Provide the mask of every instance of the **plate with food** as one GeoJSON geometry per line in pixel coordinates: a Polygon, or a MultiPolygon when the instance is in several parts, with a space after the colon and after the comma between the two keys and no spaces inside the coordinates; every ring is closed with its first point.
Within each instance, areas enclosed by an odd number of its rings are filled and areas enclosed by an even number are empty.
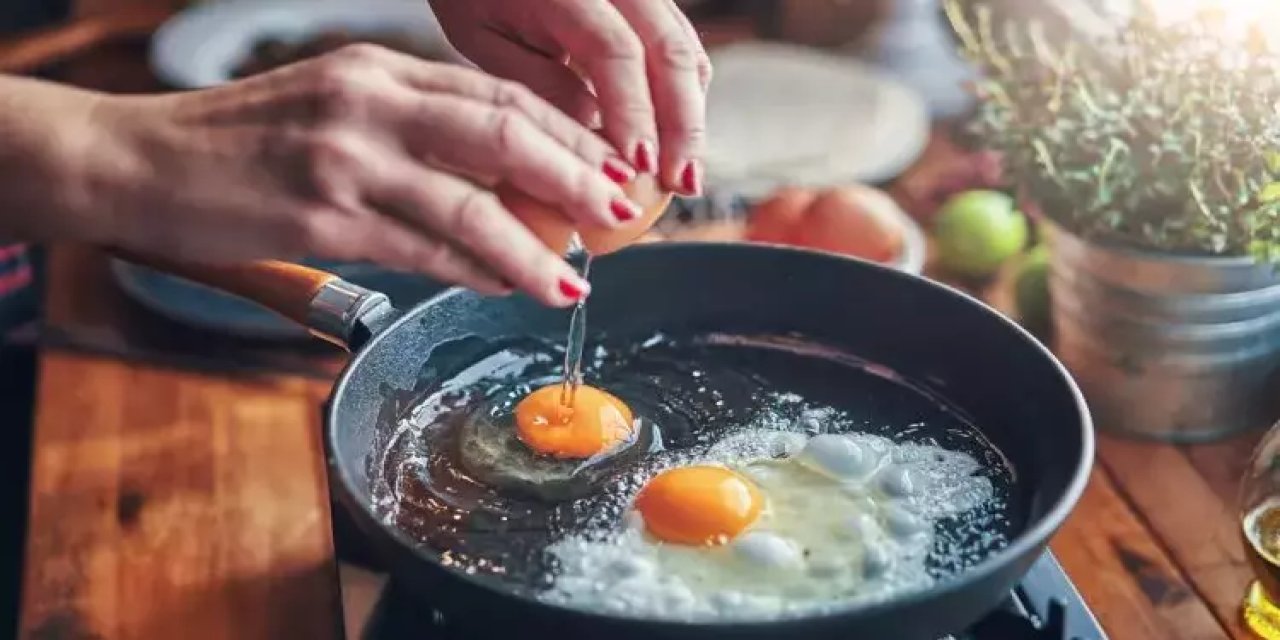
{"type": "Polygon", "coordinates": [[[863,184],[839,187],[815,188],[784,186],[756,199],[735,192],[714,191],[702,198],[677,198],[655,229],[664,240],[679,241],[744,242],[779,245],[832,253],[879,263],[913,274],[923,273],[929,244],[924,228],[883,191],[863,184]]]}
{"type": "Polygon", "coordinates": [[[181,89],[206,88],[289,64],[357,42],[373,43],[429,59],[462,63],[466,62],[449,44],[425,0],[233,0],[195,5],[167,21],[153,36],[150,58],[153,71],[168,85],[181,89]]]}

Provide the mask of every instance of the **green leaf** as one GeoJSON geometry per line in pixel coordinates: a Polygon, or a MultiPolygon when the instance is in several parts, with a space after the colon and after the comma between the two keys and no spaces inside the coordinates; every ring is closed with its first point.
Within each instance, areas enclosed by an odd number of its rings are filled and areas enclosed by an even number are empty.
{"type": "MultiPolygon", "coordinates": [[[[978,24],[967,33],[976,39],[977,65],[992,72],[973,129],[1006,158],[1008,176],[1038,201],[1048,216],[1081,235],[1157,250],[1245,254],[1252,251],[1280,261],[1280,246],[1256,247],[1254,241],[1280,242],[1280,74],[1269,73],[1280,64],[1275,55],[1258,53],[1248,65],[1223,66],[1219,44],[1196,25],[1140,19],[1108,42],[1037,56],[1037,36],[1030,22],[996,17],[1002,12],[978,11],[978,24]]],[[[948,0],[948,9],[958,15],[959,0],[948,0]]]]}
{"type": "Polygon", "coordinates": [[[1274,151],[1269,151],[1265,153],[1265,158],[1268,170],[1272,175],[1280,174],[1280,152],[1274,151]]]}

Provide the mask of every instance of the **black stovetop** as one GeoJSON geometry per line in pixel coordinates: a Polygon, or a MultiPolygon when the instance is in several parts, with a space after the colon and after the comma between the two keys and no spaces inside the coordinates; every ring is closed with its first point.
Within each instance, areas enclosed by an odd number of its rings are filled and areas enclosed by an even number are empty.
{"type": "MultiPolygon", "coordinates": [[[[1001,608],[990,614],[971,629],[953,634],[954,640],[1106,640],[1106,636],[1054,557],[1047,552],[1035,564],[1001,608]]],[[[363,640],[461,640],[463,636],[452,630],[444,619],[418,601],[401,596],[401,592],[393,584],[386,589],[364,629],[363,640]]]]}

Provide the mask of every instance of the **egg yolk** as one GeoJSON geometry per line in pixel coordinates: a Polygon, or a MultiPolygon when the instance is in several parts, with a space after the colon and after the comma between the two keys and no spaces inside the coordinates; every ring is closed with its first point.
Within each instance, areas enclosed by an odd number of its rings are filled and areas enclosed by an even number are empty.
{"type": "Polygon", "coordinates": [[[645,485],[635,500],[635,507],[641,516],[649,533],[663,541],[689,545],[716,545],[725,543],[740,533],[755,521],[763,508],[763,499],[757,487],[748,479],[728,469],[710,466],[691,466],[668,470],[656,476],[645,485]]]}
{"type": "Polygon", "coordinates": [[[583,385],[574,392],[572,407],[561,402],[562,386],[556,384],[541,388],[529,394],[514,408],[517,435],[524,444],[538,453],[559,458],[588,458],[630,438],[633,432],[633,416],[628,406],[618,398],[602,390],[583,385]]]}

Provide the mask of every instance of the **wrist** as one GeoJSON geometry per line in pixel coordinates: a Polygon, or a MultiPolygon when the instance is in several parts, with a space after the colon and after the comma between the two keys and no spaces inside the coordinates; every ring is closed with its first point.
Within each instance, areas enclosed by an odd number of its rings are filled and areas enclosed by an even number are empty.
{"type": "Polygon", "coordinates": [[[56,241],[71,240],[97,243],[109,241],[114,211],[106,188],[123,165],[113,168],[107,159],[114,154],[116,136],[103,126],[95,115],[106,96],[34,80],[0,77],[0,235],[26,241],[56,241]]]}
{"type": "Polygon", "coordinates": [[[58,151],[63,156],[51,164],[62,170],[56,181],[62,186],[64,195],[59,204],[70,227],[64,230],[69,237],[84,242],[106,246],[116,246],[125,242],[141,204],[141,189],[147,182],[148,171],[142,150],[144,143],[136,117],[129,117],[143,105],[135,103],[139,98],[98,95],[90,96],[84,106],[84,113],[74,120],[80,125],[77,135],[69,137],[58,151]]]}

